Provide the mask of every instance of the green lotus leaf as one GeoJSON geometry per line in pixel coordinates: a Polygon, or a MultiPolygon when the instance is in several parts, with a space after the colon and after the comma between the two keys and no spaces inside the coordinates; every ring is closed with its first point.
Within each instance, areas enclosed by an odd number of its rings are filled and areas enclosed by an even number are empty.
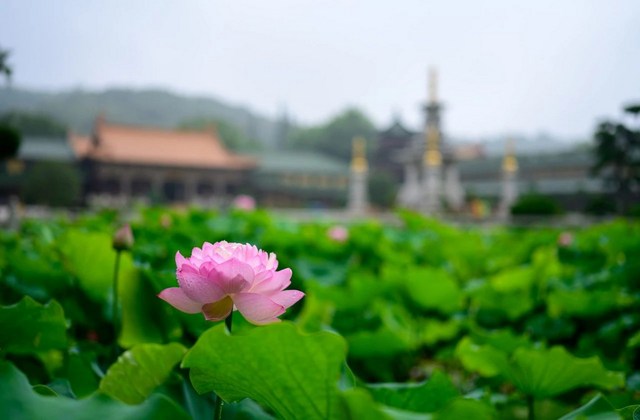
{"type": "Polygon", "coordinates": [[[129,404],[138,404],[142,402],[160,385],[165,382],[172,370],[180,361],[186,352],[187,348],[177,343],[171,343],[166,345],[150,344],[140,344],[122,354],[118,359],[109,369],[101,381],[99,388],[102,392],[114,398],[129,404]]]}
{"type": "Polygon", "coordinates": [[[449,273],[441,269],[419,267],[421,268],[411,268],[405,272],[405,284],[409,298],[422,308],[435,310],[445,314],[449,314],[457,311],[462,308],[463,298],[463,294],[455,280],[449,273]]]}
{"type": "Polygon", "coordinates": [[[458,398],[451,401],[433,417],[434,420],[458,420],[463,419],[486,420],[493,420],[497,418],[497,416],[494,408],[484,402],[476,400],[463,398],[458,398]]]}
{"type": "Polygon", "coordinates": [[[558,419],[561,420],[594,420],[637,419],[640,415],[640,405],[633,405],[619,409],[615,409],[607,399],[602,394],[598,394],[588,402],[582,406],[558,419]]]}
{"type": "MultiPolygon", "coordinates": [[[[76,229],[67,231],[61,243],[61,250],[67,264],[68,269],[77,277],[80,286],[90,298],[97,302],[106,302],[111,295],[113,274],[116,254],[112,247],[112,239],[107,233],[85,232],[76,229]]],[[[120,269],[125,272],[133,266],[133,262],[129,253],[121,253],[120,269]]]]}
{"type": "Polygon", "coordinates": [[[53,349],[66,349],[68,344],[66,333],[67,326],[62,307],[55,300],[43,305],[26,296],[15,305],[0,307],[0,350],[7,353],[22,354],[33,354],[53,349]]]}
{"type": "Polygon", "coordinates": [[[504,372],[508,363],[508,355],[506,352],[489,345],[478,345],[470,337],[464,337],[456,347],[455,354],[460,360],[465,369],[471,372],[476,372],[485,377],[494,377],[504,372]]]}
{"type": "Polygon", "coordinates": [[[515,351],[512,359],[505,372],[505,376],[515,384],[517,388],[526,394],[539,398],[546,398],[555,396],[576,388],[593,386],[605,389],[612,389],[624,386],[624,374],[620,372],[613,372],[605,369],[598,357],[584,358],[578,358],[570,354],[562,347],[554,347],[550,349],[534,349],[520,348],[515,351]]]}
{"type": "Polygon", "coordinates": [[[368,390],[373,396],[375,400],[387,406],[398,408],[409,411],[424,413],[431,413],[439,410],[450,401],[459,396],[459,393],[446,374],[436,371],[429,380],[418,384],[394,383],[375,384],[367,385],[368,390]]]}
{"type": "Polygon", "coordinates": [[[100,393],[96,393],[85,399],[77,400],[62,396],[43,396],[34,391],[26,376],[13,365],[6,362],[0,362],[0,418],[16,420],[45,419],[65,419],[70,420],[103,419],[142,420],[146,419],[173,420],[189,419],[187,415],[175,402],[162,395],[154,395],[138,406],[129,406],[100,393]]]}
{"type": "Polygon", "coordinates": [[[251,329],[241,334],[229,335],[222,324],[205,331],[184,358],[182,366],[190,369],[190,377],[195,390],[201,393],[214,391],[228,402],[251,398],[273,410],[280,419],[322,419],[343,417],[340,410],[337,383],[346,354],[346,343],[339,335],[326,332],[305,334],[289,321],[251,329]]]}

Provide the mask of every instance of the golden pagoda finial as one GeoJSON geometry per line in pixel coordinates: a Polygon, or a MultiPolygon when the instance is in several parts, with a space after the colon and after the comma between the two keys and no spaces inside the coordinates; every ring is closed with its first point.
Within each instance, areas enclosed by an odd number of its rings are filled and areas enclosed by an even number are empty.
{"type": "Polygon", "coordinates": [[[425,152],[423,158],[424,164],[431,167],[440,166],[442,162],[442,158],[441,153],[439,149],[439,134],[437,128],[433,126],[429,126],[427,130],[426,137],[426,145],[425,152]]]}
{"type": "Polygon", "coordinates": [[[353,138],[352,143],[352,155],[351,170],[354,172],[358,172],[360,173],[368,171],[368,165],[365,152],[365,139],[360,136],[353,138]]]}
{"type": "Polygon", "coordinates": [[[436,103],[438,100],[437,84],[438,80],[437,70],[432,67],[429,70],[429,90],[428,95],[430,103],[436,103]]]}
{"type": "Polygon", "coordinates": [[[502,168],[503,172],[512,173],[516,172],[518,169],[518,164],[514,149],[514,142],[511,138],[506,141],[505,150],[505,155],[503,161],[502,168]]]}

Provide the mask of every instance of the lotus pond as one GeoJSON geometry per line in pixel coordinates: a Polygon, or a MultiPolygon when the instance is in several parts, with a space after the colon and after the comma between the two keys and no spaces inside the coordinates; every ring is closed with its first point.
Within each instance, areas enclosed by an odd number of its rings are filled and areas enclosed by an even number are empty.
{"type": "Polygon", "coordinates": [[[327,222],[294,222],[263,211],[214,212],[152,208],[138,210],[131,222],[135,244],[119,254],[118,287],[113,289],[116,256],[111,237],[122,222],[113,211],[70,220],[25,220],[17,232],[0,232],[0,419],[88,418],[141,419],[213,419],[221,400],[223,419],[551,419],[632,418],[640,412],[640,224],[622,219],[576,230],[508,228],[458,228],[407,212],[398,212],[399,224],[389,225],[369,220],[337,227],[327,222]],[[175,254],[190,255],[193,248],[223,240],[251,244],[277,255],[280,269],[292,269],[291,288],[305,292],[305,297],[287,309],[278,322],[256,327],[234,310],[231,333],[223,322],[208,322],[203,315],[182,313],[156,296],[163,290],[177,286],[175,254]]]}

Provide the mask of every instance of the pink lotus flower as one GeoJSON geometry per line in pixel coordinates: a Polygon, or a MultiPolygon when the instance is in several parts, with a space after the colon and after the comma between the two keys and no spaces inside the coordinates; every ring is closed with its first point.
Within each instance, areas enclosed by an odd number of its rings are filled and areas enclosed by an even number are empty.
{"type": "Polygon", "coordinates": [[[560,234],[557,240],[557,242],[558,246],[563,247],[568,247],[572,245],[574,241],[574,237],[572,233],[568,232],[565,231],[560,234]]]}
{"type": "Polygon", "coordinates": [[[348,239],[349,235],[349,232],[346,227],[340,225],[336,225],[336,226],[331,227],[328,232],[328,234],[329,238],[335,241],[340,242],[344,242],[348,239]]]}
{"type": "Polygon", "coordinates": [[[223,241],[213,244],[204,242],[202,249],[194,247],[190,258],[183,257],[180,252],[176,252],[177,278],[179,287],[168,288],[162,291],[158,296],[179,310],[192,314],[202,312],[207,320],[216,321],[225,319],[233,310],[237,309],[250,322],[256,325],[266,324],[279,321],[277,317],[283,314],[286,309],[301,299],[305,295],[299,290],[285,290],[290,284],[292,271],[288,268],[276,272],[278,262],[274,253],[269,254],[249,244],[230,243],[223,241]]]}
{"type": "Polygon", "coordinates": [[[246,195],[237,195],[234,200],[232,204],[234,208],[242,210],[250,211],[255,210],[256,206],[256,201],[252,196],[246,195]]]}

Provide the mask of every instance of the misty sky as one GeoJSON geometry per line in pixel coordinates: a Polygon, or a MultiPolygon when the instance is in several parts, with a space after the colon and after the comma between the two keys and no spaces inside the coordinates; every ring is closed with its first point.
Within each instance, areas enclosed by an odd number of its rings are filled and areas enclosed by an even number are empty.
{"type": "Polygon", "coordinates": [[[292,117],[300,123],[320,123],[351,104],[360,107],[380,126],[387,125],[396,112],[414,129],[422,125],[421,105],[426,96],[427,70],[432,65],[440,72],[440,95],[448,107],[444,118],[445,130],[452,135],[476,138],[517,132],[532,136],[543,131],[570,138],[588,137],[600,117],[620,117],[621,104],[640,100],[640,1],[488,1],[362,0],[289,0],[171,1],[1,0],[0,5],[0,47],[11,50],[15,86],[56,90],[66,88],[100,89],[114,86],[167,88],[178,93],[212,95],[275,117],[285,105],[292,117]]]}

